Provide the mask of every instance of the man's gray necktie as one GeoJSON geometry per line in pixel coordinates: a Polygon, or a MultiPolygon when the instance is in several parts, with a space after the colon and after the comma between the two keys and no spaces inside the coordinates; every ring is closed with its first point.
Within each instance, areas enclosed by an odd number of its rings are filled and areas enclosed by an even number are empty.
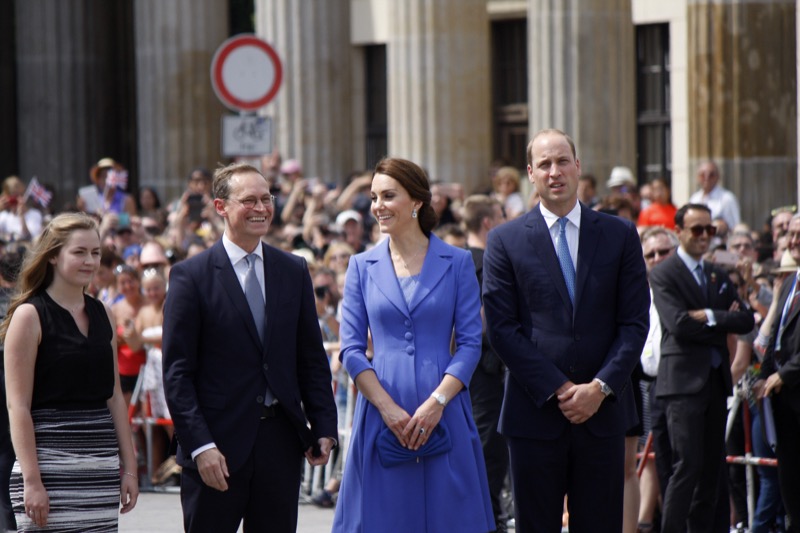
{"type": "MultiPolygon", "coordinates": [[[[257,254],[253,253],[245,257],[248,267],[245,277],[244,292],[256,325],[259,337],[263,346],[264,340],[265,316],[265,303],[260,285],[254,268],[257,262],[257,254]]],[[[267,385],[264,397],[264,404],[268,406],[272,405],[276,402],[276,398],[267,385]]]]}
{"type": "Polygon", "coordinates": [[[257,254],[253,253],[245,257],[248,267],[245,277],[245,295],[255,322],[259,337],[263,344],[264,338],[265,310],[265,303],[262,294],[262,290],[258,281],[256,273],[254,269],[257,261],[257,254]]]}
{"type": "Polygon", "coordinates": [[[694,270],[694,276],[699,285],[703,290],[705,295],[706,283],[705,276],[704,272],[700,263],[698,263],[694,270]]]}
{"type": "Polygon", "coordinates": [[[560,265],[566,284],[570,299],[574,305],[575,282],[575,271],[568,246],[565,228],[568,220],[565,216],[557,220],[560,225],[560,230],[558,238],[557,254],[560,265]]]}

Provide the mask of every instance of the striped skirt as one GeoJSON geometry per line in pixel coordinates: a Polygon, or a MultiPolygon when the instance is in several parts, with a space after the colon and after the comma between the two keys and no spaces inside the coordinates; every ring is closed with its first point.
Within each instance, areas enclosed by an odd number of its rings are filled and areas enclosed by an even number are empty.
{"type": "Polygon", "coordinates": [[[38,528],[25,513],[24,500],[24,488],[19,461],[15,462],[10,479],[10,490],[13,507],[20,532],[37,531],[79,532],[117,532],[120,491],[120,463],[117,440],[111,416],[107,408],[80,410],[39,409],[32,412],[37,449],[38,462],[43,483],[48,494],[50,510],[46,528],[38,528]]]}

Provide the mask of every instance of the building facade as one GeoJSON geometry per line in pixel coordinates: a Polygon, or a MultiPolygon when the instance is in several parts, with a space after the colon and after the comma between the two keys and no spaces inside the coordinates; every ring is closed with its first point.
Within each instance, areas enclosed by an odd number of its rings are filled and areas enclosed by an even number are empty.
{"type": "MultiPolygon", "coordinates": [[[[603,183],[614,165],[631,167],[641,183],[660,175],[671,180],[674,204],[684,203],[696,188],[694,169],[704,159],[714,159],[721,167],[723,184],[739,196],[743,219],[758,229],[771,208],[797,202],[798,176],[797,0],[312,0],[251,0],[253,31],[274,46],[284,61],[284,82],[275,100],[258,113],[274,118],[276,147],[284,157],[301,159],[306,176],[342,183],[353,170],[370,168],[384,154],[407,157],[422,164],[435,180],[460,182],[468,192],[487,189],[492,161],[501,160],[523,169],[528,136],[544,127],[562,128],[575,138],[584,171],[593,173],[603,183]]],[[[18,0],[3,5],[0,26],[0,107],[5,115],[0,131],[0,163],[4,175],[16,173],[26,180],[35,175],[56,187],[62,204],[87,180],[89,166],[104,155],[116,158],[132,169],[133,184],[154,185],[167,199],[181,192],[186,173],[197,164],[212,167],[221,161],[220,118],[227,112],[214,97],[208,76],[213,51],[231,34],[231,5],[248,3],[237,0],[18,0]]]]}

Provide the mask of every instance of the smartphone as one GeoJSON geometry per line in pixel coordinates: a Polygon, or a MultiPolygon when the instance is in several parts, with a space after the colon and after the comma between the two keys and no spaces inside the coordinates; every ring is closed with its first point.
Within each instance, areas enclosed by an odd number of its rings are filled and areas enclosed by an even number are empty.
{"type": "Polygon", "coordinates": [[[130,227],[130,216],[127,212],[123,212],[118,214],[118,226],[121,227],[130,227]]]}
{"type": "Polygon", "coordinates": [[[739,255],[735,253],[729,251],[723,250],[716,250],[713,254],[713,262],[718,264],[730,266],[736,266],[740,259],[739,255]]]}
{"type": "Polygon", "coordinates": [[[187,203],[189,207],[189,221],[202,221],[202,213],[204,206],[203,195],[199,194],[192,194],[187,197],[187,203]]]}

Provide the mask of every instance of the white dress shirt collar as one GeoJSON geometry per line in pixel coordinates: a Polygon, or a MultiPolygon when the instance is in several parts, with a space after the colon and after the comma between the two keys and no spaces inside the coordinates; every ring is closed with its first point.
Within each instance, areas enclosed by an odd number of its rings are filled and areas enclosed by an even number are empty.
{"type": "MultiPolygon", "coordinates": [[[[230,260],[232,265],[235,265],[250,254],[230,240],[225,233],[223,233],[222,242],[224,248],[230,260]]],[[[252,253],[254,253],[261,258],[263,264],[263,248],[260,244],[252,253]]]]}
{"type": "MultiPolygon", "coordinates": [[[[576,228],[580,229],[581,209],[580,202],[576,202],[574,208],[565,216],[576,228]]],[[[544,205],[540,203],[540,210],[549,230],[561,218],[556,215],[547,209],[544,205]]]]}

